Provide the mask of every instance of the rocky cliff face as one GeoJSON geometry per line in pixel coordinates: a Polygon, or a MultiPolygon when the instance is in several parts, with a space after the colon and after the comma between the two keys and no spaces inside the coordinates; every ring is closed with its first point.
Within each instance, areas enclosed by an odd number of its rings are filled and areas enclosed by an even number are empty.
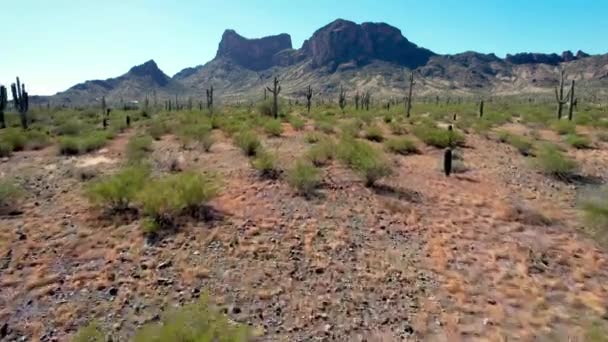
{"type": "Polygon", "coordinates": [[[512,55],[508,54],[506,57],[506,61],[516,65],[527,64],[539,64],[558,65],[559,63],[568,62],[584,58],[589,57],[589,55],[579,50],[575,56],[570,50],[562,52],[561,56],[555,53],[551,54],[535,53],[519,53],[512,55]]]}
{"type": "Polygon", "coordinates": [[[364,23],[360,25],[349,21],[339,19],[316,31],[310,39],[304,42],[302,49],[303,54],[312,58],[312,67],[327,67],[331,70],[335,70],[340,64],[346,63],[360,65],[365,64],[373,60],[379,60],[394,63],[412,68],[424,65],[434,53],[426,49],[420,48],[406,39],[397,28],[381,23],[364,23]]]}
{"type": "Polygon", "coordinates": [[[227,58],[246,68],[253,70],[263,70],[274,66],[274,56],[281,51],[292,49],[291,37],[287,34],[282,34],[256,39],[248,39],[241,36],[233,30],[226,30],[223,35],[218,49],[216,58],[227,58]]]}

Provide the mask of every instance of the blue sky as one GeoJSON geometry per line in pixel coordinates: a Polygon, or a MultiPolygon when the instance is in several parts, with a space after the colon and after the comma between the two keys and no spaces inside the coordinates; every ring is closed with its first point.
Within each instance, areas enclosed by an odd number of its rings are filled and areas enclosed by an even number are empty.
{"type": "Polygon", "coordinates": [[[410,41],[439,53],[455,53],[471,50],[487,53],[493,52],[500,56],[520,51],[557,52],[581,49],[590,53],[608,53],[608,1],[602,0],[397,0],[326,0],[289,1],[285,0],[172,0],[20,0],[4,4],[1,23],[6,33],[0,54],[0,83],[9,84],[17,74],[27,83],[31,94],[53,94],[88,79],[103,79],[120,75],[134,65],[153,59],[158,63],[161,69],[171,76],[183,68],[203,64],[214,57],[222,32],[230,27],[246,37],[258,37],[280,33],[289,33],[296,48],[317,29],[337,18],[352,20],[359,23],[364,21],[385,22],[399,28],[410,41]]]}

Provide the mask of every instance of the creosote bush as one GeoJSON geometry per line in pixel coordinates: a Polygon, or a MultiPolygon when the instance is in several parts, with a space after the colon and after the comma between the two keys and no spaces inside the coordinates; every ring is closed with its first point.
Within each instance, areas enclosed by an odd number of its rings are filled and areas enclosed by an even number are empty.
{"type": "Polygon", "coordinates": [[[320,184],[320,172],[310,161],[301,159],[296,162],[294,166],[287,171],[287,180],[290,185],[297,190],[299,194],[307,197],[313,195],[315,190],[320,184]]]}
{"type": "Polygon", "coordinates": [[[584,136],[573,134],[568,134],[565,139],[568,144],[577,149],[587,149],[591,147],[591,143],[590,139],[584,136]]]}
{"type": "Polygon", "coordinates": [[[306,156],[316,167],[328,165],[334,157],[335,153],[336,145],[331,139],[327,138],[322,140],[317,144],[313,145],[309,150],[306,155],[306,156]]]}
{"type": "Polygon", "coordinates": [[[399,138],[392,138],[386,141],[385,144],[386,149],[391,152],[397,154],[405,155],[414,154],[418,153],[418,149],[413,141],[405,137],[401,137],[399,138]]]}
{"type": "Polygon", "coordinates": [[[111,136],[110,132],[94,131],[82,136],[63,136],[59,138],[59,153],[65,155],[76,155],[94,151],[103,147],[111,136]]]}
{"type": "Polygon", "coordinates": [[[255,133],[251,131],[242,131],[235,136],[234,139],[235,144],[241,149],[246,156],[254,156],[261,147],[261,143],[259,139],[255,133]]]}
{"type": "Polygon", "coordinates": [[[293,128],[297,131],[300,131],[304,129],[305,125],[305,121],[302,119],[294,115],[293,115],[289,117],[289,122],[293,128]]]}
{"type": "Polygon", "coordinates": [[[107,176],[90,184],[86,190],[86,194],[91,202],[111,212],[122,211],[130,208],[134,203],[136,196],[146,183],[149,178],[149,171],[146,167],[129,167],[119,171],[115,174],[107,176]]]}
{"type": "Polygon", "coordinates": [[[146,219],[144,222],[144,231],[148,233],[156,232],[159,228],[171,227],[174,223],[176,218],[182,214],[189,214],[192,216],[196,216],[200,214],[200,210],[207,202],[218,194],[220,189],[217,179],[209,175],[204,175],[193,172],[181,172],[147,182],[146,187],[137,194],[136,202],[139,204],[146,219]]]}
{"type": "Polygon", "coordinates": [[[343,137],[340,141],[337,147],[337,157],[346,165],[358,173],[364,178],[366,186],[373,186],[376,181],[384,177],[391,175],[393,171],[389,161],[387,160],[382,152],[374,148],[367,143],[350,138],[343,137]]]}
{"type": "Polygon", "coordinates": [[[138,163],[144,160],[151,151],[152,153],[152,146],[153,140],[150,135],[136,135],[131,138],[128,143],[126,149],[126,156],[130,164],[131,163],[138,163]]]}
{"type": "Polygon", "coordinates": [[[365,130],[365,138],[371,141],[380,142],[382,142],[384,138],[382,130],[380,127],[373,125],[372,126],[368,126],[365,130]]]}
{"type": "Polygon", "coordinates": [[[570,159],[562,154],[559,149],[559,148],[551,144],[543,144],[538,150],[536,154],[536,164],[543,173],[560,178],[566,178],[574,173],[577,168],[577,164],[575,160],[570,159]]]}
{"type": "Polygon", "coordinates": [[[273,179],[278,177],[280,171],[277,165],[277,160],[276,156],[272,153],[268,151],[264,150],[259,150],[255,157],[251,162],[254,169],[258,171],[261,177],[266,178],[273,179]]]}
{"type": "Polygon", "coordinates": [[[280,121],[275,119],[269,119],[271,120],[267,120],[264,124],[264,129],[267,135],[271,137],[280,137],[283,132],[283,128],[280,121]]]}
{"type": "Polygon", "coordinates": [[[427,123],[422,123],[415,126],[413,130],[414,135],[424,142],[425,144],[439,148],[445,148],[450,146],[450,139],[452,146],[460,146],[464,145],[465,139],[461,133],[455,130],[451,132],[444,128],[436,127],[435,125],[427,123]]]}
{"type": "Polygon", "coordinates": [[[571,134],[575,134],[576,132],[576,125],[574,122],[566,120],[556,120],[552,122],[551,126],[558,134],[562,135],[571,134]]]}
{"type": "Polygon", "coordinates": [[[312,144],[316,143],[320,140],[322,136],[320,133],[316,132],[307,132],[304,138],[307,143],[312,144]]]}
{"type": "Polygon", "coordinates": [[[6,214],[17,209],[20,201],[23,197],[23,191],[19,188],[14,181],[7,179],[0,179],[0,215],[6,214]]]}
{"type": "Polygon", "coordinates": [[[510,145],[516,148],[521,155],[527,156],[531,155],[534,148],[534,145],[530,139],[526,137],[513,134],[502,130],[499,134],[499,141],[510,145]]]}

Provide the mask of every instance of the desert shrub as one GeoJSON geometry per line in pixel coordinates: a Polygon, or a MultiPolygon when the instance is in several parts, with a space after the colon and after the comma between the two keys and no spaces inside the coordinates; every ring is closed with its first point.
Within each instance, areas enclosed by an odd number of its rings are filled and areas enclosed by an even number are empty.
{"type": "Polygon", "coordinates": [[[298,117],[293,115],[289,117],[289,122],[293,128],[297,131],[300,131],[304,129],[305,125],[305,121],[298,117]]]}
{"type": "Polygon", "coordinates": [[[6,142],[0,140],[0,158],[7,157],[9,157],[11,154],[13,150],[13,146],[6,142]]]}
{"type": "Polygon", "coordinates": [[[551,125],[552,129],[556,131],[558,134],[562,135],[571,134],[575,134],[576,132],[576,125],[574,122],[566,120],[554,120],[551,125]]]}
{"type": "Polygon", "coordinates": [[[355,138],[359,136],[359,133],[362,127],[361,122],[357,120],[355,121],[350,121],[343,123],[340,127],[340,129],[341,135],[355,138]]]}
{"type": "Polygon", "coordinates": [[[6,179],[0,179],[0,214],[9,213],[17,208],[21,199],[23,198],[23,191],[16,185],[14,181],[6,179]]]}
{"type": "Polygon", "coordinates": [[[273,137],[280,137],[283,131],[282,123],[278,120],[272,119],[271,120],[267,120],[264,124],[264,130],[268,136],[273,137]]]}
{"type": "Polygon", "coordinates": [[[27,141],[27,132],[19,128],[7,128],[2,132],[1,139],[6,145],[11,147],[13,151],[20,151],[25,149],[27,141]]]}
{"type": "Polygon", "coordinates": [[[110,136],[108,132],[97,131],[89,133],[85,136],[80,137],[80,152],[83,153],[94,151],[103,147],[107,142],[110,136]]]}
{"type": "Polygon", "coordinates": [[[322,166],[326,165],[333,159],[335,155],[335,151],[336,147],[333,141],[328,138],[321,141],[317,144],[312,146],[307,153],[306,156],[315,166],[322,166]]]}
{"type": "Polygon", "coordinates": [[[147,129],[147,133],[155,140],[159,140],[163,137],[162,136],[168,133],[168,129],[166,125],[163,121],[157,120],[152,120],[149,125],[147,129]]]}
{"type": "Polygon", "coordinates": [[[177,309],[171,310],[162,318],[161,322],[154,322],[144,326],[137,332],[134,338],[134,342],[163,342],[176,341],[189,342],[200,341],[243,342],[250,341],[253,335],[247,325],[231,322],[215,308],[210,305],[207,294],[196,302],[177,309]]]}
{"type": "Polygon", "coordinates": [[[371,141],[382,142],[384,138],[382,130],[380,127],[373,125],[366,127],[364,134],[365,138],[371,141]]]}
{"type": "Polygon", "coordinates": [[[540,170],[545,174],[562,178],[569,176],[577,170],[577,162],[563,155],[555,145],[545,144],[536,152],[536,163],[540,170]]]}
{"type": "Polygon", "coordinates": [[[92,321],[87,325],[83,328],[79,329],[75,336],[73,337],[72,342],[105,342],[106,338],[103,333],[101,328],[96,321],[92,321]]]}
{"type": "Polygon", "coordinates": [[[608,132],[598,132],[596,136],[598,140],[602,141],[603,142],[608,142],[608,132]]]}
{"type": "Polygon", "coordinates": [[[148,180],[149,172],[146,168],[140,167],[128,167],[113,175],[111,175],[90,184],[86,190],[86,195],[92,203],[110,211],[122,211],[130,208],[136,198],[137,194],[144,186],[148,180]]]}
{"type": "Polygon", "coordinates": [[[39,150],[51,144],[50,139],[48,135],[40,131],[35,130],[31,130],[27,132],[27,140],[25,146],[26,149],[35,150],[39,150]]]}
{"type": "Polygon", "coordinates": [[[136,135],[131,138],[128,143],[126,149],[126,156],[130,163],[138,163],[145,159],[148,154],[152,151],[152,146],[153,140],[150,135],[136,135]]]}
{"type": "Polygon", "coordinates": [[[605,186],[599,189],[590,190],[581,196],[582,200],[579,207],[582,209],[587,222],[589,231],[596,237],[600,239],[604,243],[608,243],[608,187],[605,186]]]}
{"type": "Polygon", "coordinates": [[[289,184],[297,190],[299,194],[306,196],[312,195],[320,183],[320,172],[313,164],[306,160],[298,160],[292,168],[287,171],[287,180],[289,184]]]}
{"type": "Polygon", "coordinates": [[[184,148],[194,142],[199,143],[207,136],[211,133],[211,127],[205,123],[192,123],[188,124],[186,123],[181,126],[178,130],[177,135],[184,148]]]}
{"type": "Polygon", "coordinates": [[[534,145],[531,140],[525,137],[517,135],[503,131],[499,133],[499,141],[506,143],[516,148],[518,152],[525,156],[531,156],[534,145]]]}
{"type": "Polygon", "coordinates": [[[405,124],[401,122],[394,121],[389,124],[389,127],[392,133],[396,135],[402,135],[407,133],[407,128],[405,124]]]}
{"type": "Polygon", "coordinates": [[[68,136],[64,137],[60,137],[59,140],[59,150],[60,154],[67,155],[76,155],[80,153],[80,139],[76,137],[68,136]]]}
{"type": "Polygon", "coordinates": [[[404,137],[400,138],[393,138],[386,141],[385,144],[386,149],[391,152],[397,154],[406,155],[418,153],[418,150],[414,142],[407,138],[404,137]]]}
{"type": "Polygon", "coordinates": [[[312,144],[316,143],[320,140],[322,136],[317,132],[310,132],[306,134],[304,138],[307,143],[312,144]]]}
{"type": "Polygon", "coordinates": [[[450,146],[450,140],[452,146],[460,146],[464,145],[465,140],[462,134],[455,130],[454,129],[451,133],[448,129],[440,128],[430,124],[423,123],[414,127],[413,131],[414,135],[424,142],[425,144],[439,148],[445,148],[450,146]]]}
{"type": "Polygon", "coordinates": [[[200,142],[205,152],[210,152],[211,150],[211,148],[215,142],[215,140],[210,132],[209,133],[201,137],[200,142]]]}
{"type": "Polygon", "coordinates": [[[77,119],[70,119],[60,124],[56,127],[56,134],[61,135],[78,135],[83,131],[86,129],[86,124],[85,124],[81,121],[77,119]]]}
{"type": "Polygon", "coordinates": [[[217,181],[214,177],[207,175],[203,175],[193,172],[185,172],[171,175],[148,182],[145,188],[137,194],[137,202],[139,203],[146,218],[144,225],[144,230],[150,233],[173,223],[176,217],[183,213],[196,214],[203,205],[218,194],[219,188],[217,181]]]}
{"type": "Polygon", "coordinates": [[[234,139],[235,144],[241,149],[246,156],[254,156],[259,148],[261,147],[261,143],[259,139],[255,133],[251,131],[242,131],[235,136],[234,139]]]}
{"type": "Polygon", "coordinates": [[[591,147],[591,143],[590,139],[584,136],[573,134],[568,134],[565,139],[568,144],[577,149],[586,149],[591,147]]]}
{"type": "Polygon", "coordinates": [[[323,120],[316,120],[314,126],[316,130],[322,132],[326,134],[333,134],[334,132],[334,123],[329,121],[323,120]]]}
{"type": "Polygon", "coordinates": [[[392,167],[381,152],[364,142],[358,141],[354,139],[342,138],[337,147],[337,156],[343,163],[361,175],[365,180],[366,186],[372,186],[375,182],[381,178],[388,176],[392,174],[392,167]]]}
{"type": "Polygon", "coordinates": [[[272,116],[272,108],[273,104],[271,100],[266,100],[257,104],[257,112],[264,116],[272,116]]]}
{"type": "Polygon", "coordinates": [[[276,156],[272,153],[264,150],[259,150],[255,157],[251,162],[254,169],[258,171],[261,177],[274,179],[274,178],[278,177],[279,171],[277,164],[277,160],[276,156]]]}

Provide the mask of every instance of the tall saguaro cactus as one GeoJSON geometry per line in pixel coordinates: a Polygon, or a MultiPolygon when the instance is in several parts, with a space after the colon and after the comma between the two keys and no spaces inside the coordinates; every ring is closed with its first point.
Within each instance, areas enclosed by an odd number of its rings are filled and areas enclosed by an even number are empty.
{"type": "MultiPolygon", "coordinates": [[[[568,104],[569,97],[572,101],[573,97],[574,87],[575,83],[572,80],[571,88],[568,94],[564,94],[564,82],[565,70],[561,69],[560,72],[560,80],[559,87],[555,87],[555,93],[557,104],[557,120],[561,119],[562,115],[563,105],[568,104]]],[[[572,102],[569,108],[572,109],[572,102]]]]}
{"type": "Polygon", "coordinates": [[[313,95],[311,86],[309,85],[307,90],[306,93],[307,105],[306,103],[307,109],[308,114],[310,114],[311,103],[312,95],[313,95]]]}
{"type": "Polygon", "coordinates": [[[6,128],[4,113],[6,109],[8,101],[8,97],[6,87],[4,86],[0,86],[0,129],[2,128],[6,128]]]}
{"type": "Polygon", "coordinates": [[[344,113],[344,111],[346,104],[346,93],[341,85],[339,95],[339,106],[341,109],[342,113],[344,113]]]}
{"type": "Polygon", "coordinates": [[[206,90],[207,107],[210,113],[214,112],[213,111],[213,93],[214,91],[213,86],[210,86],[210,88],[206,90]]]}
{"type": "Polygon", "coordinates": [[[573,79],[571,82],[571,87],[569,93],[570,97],[569,98],[569,107],[568,120],[572,122],[573,116],[573,110],[575,106],[576,106],[578,101],[574,94],[575,92],[575,82],[573,79]]]}
{"type": "Polygon", "coordinates": [[[358,110],[359,110],[359,105],[361,98],[361,96],[358,91],[357,91],[354,98],[355,102],[355,109],[358,110]]]}
{"type": "Polygon", "coordinates": [[[16,85],[14,82],[11,86],[12,95],[13,95],[14,106],[20,114],[21,122],[23,129],[28,129],[27,118],[27,114],[29,107],[29,97],[27,92],[25,89],[25,84],[21,84],[18,76],[16,79],[16,85]]]}
{"type": "Polygon", "coordinates": [[[482,99],[479,104],[479,118],[482,118],[484,113],[484,102],[482,99]]]}
{"type": "Polygon", "coordinates": [[[410,114],[412,105],[412,101],[413,87],[415,83],[414,79],[414,75],[411,71],[409,78],[409,87],[408,96],[406,100],[406,117],[410,118],[410,114]]]}
{"type": "Polygon", "coordinates": [[[273,83],[273,88],[267,87],[268,91],[272,93],[273,95],[273,102],[272,113],[275,119],[278,118],[278,96],[281,90],[281,86],[279,84],[280,82],[277,77],[275,77],[273,83]]]}

